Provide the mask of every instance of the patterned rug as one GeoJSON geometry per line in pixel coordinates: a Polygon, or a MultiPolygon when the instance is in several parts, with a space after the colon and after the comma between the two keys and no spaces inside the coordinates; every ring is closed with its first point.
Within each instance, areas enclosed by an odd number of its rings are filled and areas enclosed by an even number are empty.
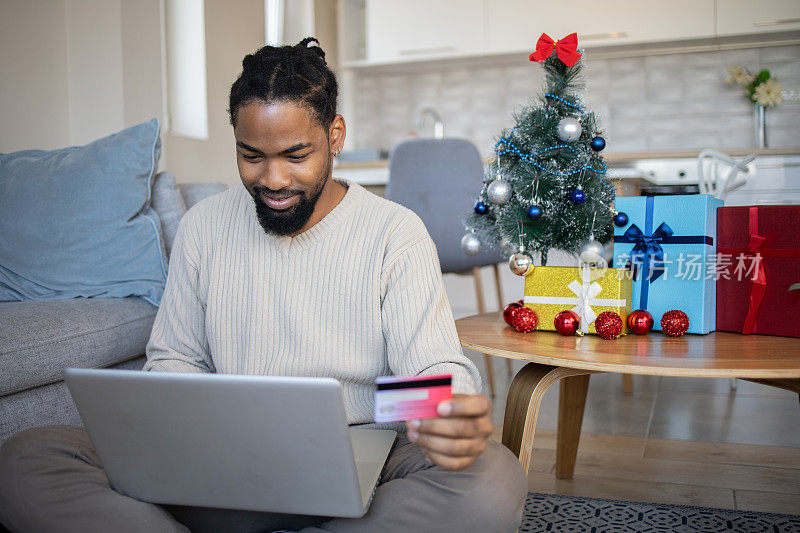
{"type": "Polygon", "coordinates": [[[519,529],[520,533],[554,532],[561,533],[677,532],[696,533],[727,532],[800,533],[800,516],[773,514],[756,512],[610,500],[558,495],[532,493],[528,495],[522,523],[519,529]]]}

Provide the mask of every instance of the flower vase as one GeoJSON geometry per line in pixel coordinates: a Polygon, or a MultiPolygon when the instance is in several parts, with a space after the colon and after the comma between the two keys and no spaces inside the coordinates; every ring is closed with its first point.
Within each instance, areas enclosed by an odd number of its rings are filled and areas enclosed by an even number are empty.
{"type": "Polygon", "coordinates": [[[767,147],[766,126],[765,114],[766,108],[762,105],[754,102],[754,134],[755,144],[757,148],[763,148],[767,147]]]}

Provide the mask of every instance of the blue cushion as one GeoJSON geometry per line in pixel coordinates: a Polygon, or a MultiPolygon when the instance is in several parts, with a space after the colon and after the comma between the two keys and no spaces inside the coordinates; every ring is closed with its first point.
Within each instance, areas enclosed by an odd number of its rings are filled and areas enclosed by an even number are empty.
{"type": "Polygon", "coordinates": [[[140,296],[156,306],[160,303],[166,279],[167,262],[162,243],[159,217],[150,205],[151,189],[160,154],[159,123],[155,119],[82,146],[77,146],[52,151],[30,150],[0,155],[0,301],[48,300],[81,297],[117,297],[140,296]]]}

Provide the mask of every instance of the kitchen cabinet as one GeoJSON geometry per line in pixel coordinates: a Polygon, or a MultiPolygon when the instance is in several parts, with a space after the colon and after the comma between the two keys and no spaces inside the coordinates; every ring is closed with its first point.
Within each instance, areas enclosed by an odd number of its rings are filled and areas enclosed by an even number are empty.
{"type": "Polygon", "coordinates": [[[400,2],[393,0],[366,0],[367,61],[374,62],[411,61],[421,58],[473,55],[483,53],[483,16],[484,0],[404,0],[400,2]]]}
{"type": "Polygon", "coordinates": [[[574,0],[568,3],[555,3],[519,0],[493,0],[486,3],[486,30],[485,51],[490,54],[534,49],[539,36],[544,32],[555,40],[573,32],[578,32],[579,46],[584,47],[678,40],[714,36],[714,0],[671,0],[667,2],[659,2],[635,0],[607,0],[600,2],[593,0],[574,0]]]}
{"type": "Polygon", "coordinates": [[[642,0],[575,0],[565,3],[530,0],[338,0],[341,60],[344,66],[366,66],[458,57],[516,53],[533,50],[540,34],[544,32],[556,40],[577,31],[580,46],[585,48],[642,43],[688,42],[694,39],[709,39],[719,36],[753,35],[800,29],[800,0],[672,0],[668,1],[642,0]]]}
{"type": "Polygon", "coordinates": [[[800,0],[717,0],[717,11],[716,15],[717,27],[717,34],[721,36],[795,30],[800,28],[800,0]]]}

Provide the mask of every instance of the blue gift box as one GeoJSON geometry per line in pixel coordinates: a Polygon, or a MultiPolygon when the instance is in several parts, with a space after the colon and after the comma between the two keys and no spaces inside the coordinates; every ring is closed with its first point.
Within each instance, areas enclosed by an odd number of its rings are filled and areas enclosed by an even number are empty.
{"type": "Polygon", "coordinates": [[[660,319],[665,312],[674,309],[682,310],[688,315],[690,322],[689,333],[706,334],[716,329],[716,210],[723,205],[722,201],[708,195],[621,197],[616,199],[616,210],[628,214],[628,225],[615,228],[614,245],[614,267],[619,268],[629,267],[633,279],[633,294],[632,309],[647,309],[655,319],[654,330],[660,330],[660,319]]]}

